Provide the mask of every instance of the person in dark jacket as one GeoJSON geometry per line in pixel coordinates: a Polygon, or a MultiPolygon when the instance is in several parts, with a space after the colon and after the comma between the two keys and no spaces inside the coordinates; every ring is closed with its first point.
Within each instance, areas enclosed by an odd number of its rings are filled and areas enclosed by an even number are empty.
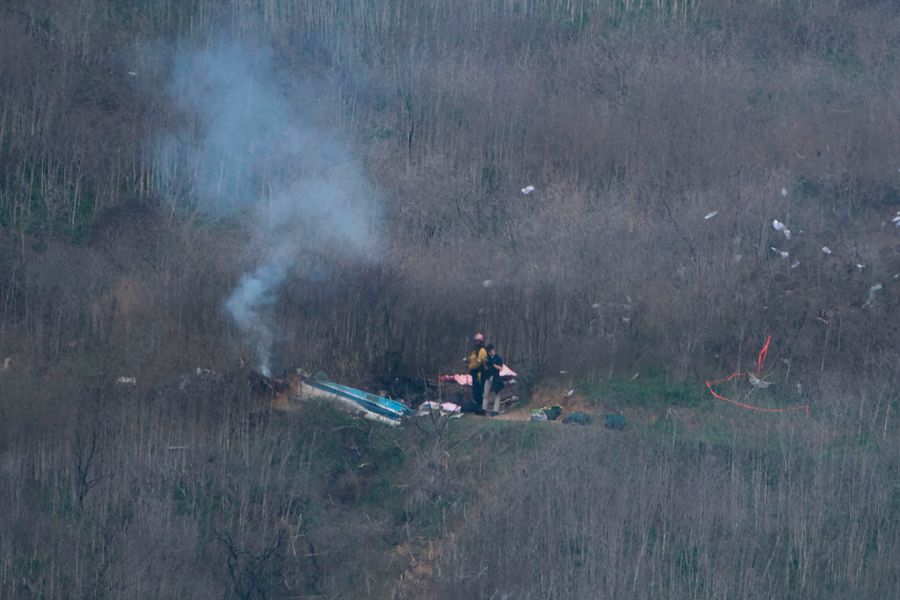
{"type": "Polygon", "coordinates": [[[485,411],[489,411],[493,415],[499,414],[500,410],[500,393],[504,386],[504,383],[500,373],[504,365],[502,357],[496,351],[494,344],[488,344],[485,348],[488,354],[485,379],[485,385],[488,386],[488,391],[485,395],[483,407],[485,411]],[[491,400],[493,400],[493,407],[491,410],[491,400]]]}

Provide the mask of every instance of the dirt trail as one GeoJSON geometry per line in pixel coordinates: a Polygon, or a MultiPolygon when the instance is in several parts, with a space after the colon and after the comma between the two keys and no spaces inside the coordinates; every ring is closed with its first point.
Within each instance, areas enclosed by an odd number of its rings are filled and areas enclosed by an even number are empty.
{"type": "Polygon", "coordinates": [[[568,390],[558,386],[540,386],[531,394],[531,401],[526,405],[519,403],[500,415],[492,417],[499,420],[518,421],[529,421],[531,417],[531,411],[540,407],[557,405],[561,406],[563,410],[560,418],[552,422],[561,422],[564,417],[573,412],[582,412],[596,417],[604,413],[604,407],[600,405],[589,405],[585,396],[576,392],[567,396],[568,390]]]}

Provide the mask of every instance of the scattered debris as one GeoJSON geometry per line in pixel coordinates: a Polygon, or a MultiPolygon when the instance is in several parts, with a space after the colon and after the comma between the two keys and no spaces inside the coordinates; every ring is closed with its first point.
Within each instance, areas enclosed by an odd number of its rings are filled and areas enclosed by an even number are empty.
{"type": "Polygon", "coordinates": [[[705,215],[704,218],[705,220],[709,220],[717,216],[718,212],[719,211],[712,211],[705,215]]]}
{"type": "Polygon", "coordinates": [[[870,287],[868,294],[867,300],[864,306],[872,306],[874,303],[876,293],[884,289],[882,283],[876,283],[870,287]]]}
{"type": "Polygon", "coordinates": [[[531,412],[531,421],[550,421],[555,420],[562,414],[562,407],[559,405],[554,405],[552,406],[544,406],[540,408],[533,409],[531,412]]]}
{"type": "Polygon", "coordinates": [[[865,269],[865,265],[863,264],[857,263],[856,265],[857,269],[861,270],[861,271],[865,269]]]}
{"type": "Polygon", "coordinates": [[[120,385],[136,385],[136,377],[131,377],[121,376],[117,378],[116,383],[120,385]]]}
{"type": "Polygon", "coordinates": [[[821,249],[824,254],[829,255],[833,252],[832,251],[829,247],[825,246],[824,245],[821,249]]]}
{"type": "Polygon", "coordinates": [[[167,447],[167,451],[173,451],[184,450],[188,449],[188,446],[184,445],[180,445],[182,446],[171,446],[167,447]]]}
{"type": "Polygon", "coordinates": [[[565,396],[567,397],[571,397],[575,392],[575,390],[573,389],[569,389],[565,396]]]}
{"type": "Polygon", "coordinates": [[[483,281],[482,284],[484,288],[488,288],[492,286],[493,285],[493,281],[491,279],[487,279],[483,281]]]}
{"type": "Polygon", "coordinates": [[[461,413],[461,406],[452,402],[439,403],[434,401],[425,401],[419,408],[420,412],[425,411],[441,411],[447,413],[461,413]]]}
{"type": "Polygon", "coordinates": [[[791,231],[781,222],[777,220],[773,220],[773,228],[777,231],[781,231],[784,235],[787,240],[791,240],[791,231]]]}
{"type": "Polygon", "coordinates": [[[626,424],[626,420],[623,415],[615,414],[608,414],[604,416],[604,427],[608,429],[621,430],[625,428],[626,424]]]}
{"type": "Polygon", "coordinates": [[[10,357],[6,357],[3,362],[3,365],[1,369],[0,367],[0,371],[7,371],[10,369],[11,359],[10,357]]]}
{"type": "Polygon", "coordinates": [[[602,308],[602,304],[600,303],[595,303],[591,305],[592,310],[593,309],[598,309],[602,308]]]}
{"type": "Polygon", "coordinates": [[[771,386],[773,383],[761,379],[752,373],[748,373],[748,379],[750,383],[754,389],[765,389],[771,386]]]}
{"type": "Polygon", "coordinates": [[[641,373],[637,372],[628,380],[630,381],[634,381],[641,375],[639,374],[641,373]]]}
{"type": "Polygon", "coordinates": [[[541,410],[546,416],[548,420],[555,420],[561,415],[562,411],[562,407],[559,405],[548,406],[550,407],[545,406],[541,410]]]}
{"type": "Polygon", "coordinates": [[[591,416],[583,412],[576,411],[571,413],[564,418],[562,422],[565,424],[571,424],[586,425],[590,424],[591,420],[591,416]]]}
{"type": "Polygon", "coordinates": [[[560,375],[564,375],[568,373],[568,371],[564,370],[560,370],[559,373],[560,375]]]}
{"type": "Polygon", "coordinates": [[[782,187],[781,192],[782,197],[787,197],[788,193],[788,190],[784,187],[782,187]]]}
{"type": "MultiPolygon", "coordinates": [[[[412,410],[402,402],[330,381],[324,374],[319,373],[312,375],[298,368],[296,373],[300,381],[299,389],[295,392],[291,390],[299,401],[317,400],[326,401],[341,409],[369,420],[387,425],[396,426],[401,424],[402,419],[413,414],[412,410]]],[[[280,387],[290,387],[293,382],[267,378],[266,382],[276,389],[280,387]]]]}
{"type": "MultiPolygon", "coordinates": [[[[463,373],[461,374],[443,374],[439,376],[439,383],[452,383],[463,386],[472,386],[472,379],[470,374],[463,373]]],[[[499,373],[500,377],[510,383],[512,378],[516,377],[518,373],[509,368],[507,365],[503,365],[499,373]]]]}
{"type": "Polygon", "coordinates": [[[127,74],[132,77],[136,77],[138,73],[135,71],[128,71],[127,74]]]}
{"type": "Polygon", "coordinates": [[[522,194],[527,195],[531,193],[536,189],[533,185],[529,185],[521,189],[522,194]]]}
{"type": "Polygon", "coordinates": [[[789,252],[780,250],[773,246],[769,248],[774,252],[778,253],[783,259],[787,259],[789,256],[789,252]]]}
{"type": "Polygon", "coordinates": [[[790,268],[793,269],[794,269],[800,266],[800,261],[798,260],[796,260],[791,264],[790,268]]]}

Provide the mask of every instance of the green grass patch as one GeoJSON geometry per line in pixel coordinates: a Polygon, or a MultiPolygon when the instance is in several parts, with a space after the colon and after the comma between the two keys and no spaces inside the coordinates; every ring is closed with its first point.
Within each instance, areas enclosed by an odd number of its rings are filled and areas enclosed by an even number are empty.
{"type": "Polygon", "coordinates": [[[580,389],[591,405],[603,404],[609,406],[619,408],[631,407],[650,408],[683,407],[697,407],[709,400],[702,383],[690,381],[671,381],[663,377],[651,377],[633,380],[613,378],[605,380],[599,380],[585,384],[580,389]]]}

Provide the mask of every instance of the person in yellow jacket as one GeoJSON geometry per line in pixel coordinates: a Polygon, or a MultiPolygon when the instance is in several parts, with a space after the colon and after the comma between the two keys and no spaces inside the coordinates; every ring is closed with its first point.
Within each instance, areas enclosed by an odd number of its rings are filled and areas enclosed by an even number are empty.
{"type": "Polygon", "coordinates": [[[473,340],[473,348],[465,360],[468,372],[472,379],[472,401],[473,405],[465,412],[472,412],[476,414],[484,414],[485,410],[482,407],[484,392],[486,370],[488,366],[488,353],[485,347],[485,338],[483,334],[479,332],[474,335],[473,340]]]}

